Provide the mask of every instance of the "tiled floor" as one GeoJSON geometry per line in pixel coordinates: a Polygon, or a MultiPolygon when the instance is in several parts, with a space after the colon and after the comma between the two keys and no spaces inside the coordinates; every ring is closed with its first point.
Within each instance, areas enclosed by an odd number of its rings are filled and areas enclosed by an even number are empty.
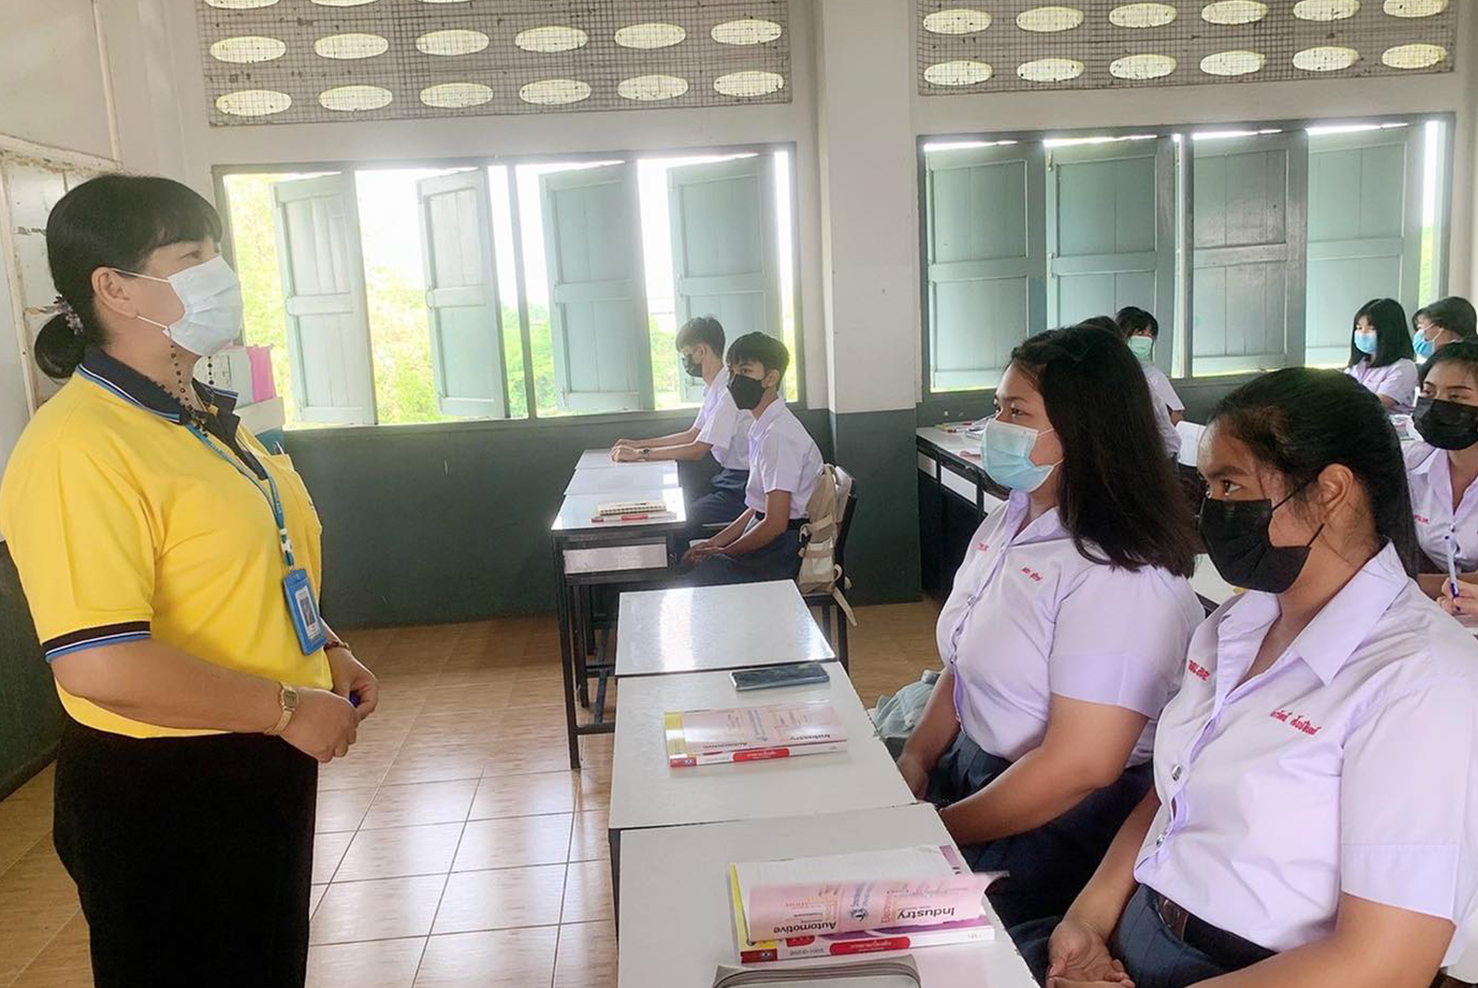
{"type": "MultiPolygon", "coordinates": [[[[368,631],[349,636],[358,654],[381,677],[384,699],[349,756],[321,771],[315,858],[309,985],[319,988],[615,988],[616,958],[606,828],[612,736],[582,740],[583,772],[568,771],[554,619],[532,616],[463,625],[368,631]]],[[[51,775],[48,769],[0,804],[0,988],[77,988],[91,984],[86,931],[72,884],[56,857],[50,837],[51,775]]],[[[935,607],[926,603],[860,609],[851,649],[853,679],[866,705],[939,663],[933,637],[935,607]]]]}

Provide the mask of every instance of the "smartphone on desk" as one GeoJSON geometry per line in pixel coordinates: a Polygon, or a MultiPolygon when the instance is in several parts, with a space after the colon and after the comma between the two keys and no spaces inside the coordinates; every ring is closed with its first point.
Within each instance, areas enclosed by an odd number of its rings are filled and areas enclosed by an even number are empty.
{"type": "Polygon", "coordinates": [[[820,662],[802,662],[741,670],[731,672],[731,678],[737,691],[748,691],[825,683],[829,681],[828,673],[820,662]]]}

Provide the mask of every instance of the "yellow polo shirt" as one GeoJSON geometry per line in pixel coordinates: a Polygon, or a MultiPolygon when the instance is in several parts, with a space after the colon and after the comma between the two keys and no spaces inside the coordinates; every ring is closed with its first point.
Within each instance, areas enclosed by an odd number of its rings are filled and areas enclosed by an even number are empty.
{"type": "MultiPolygon", "coordinates": [[[[253,480],[207,447],[185,425],[182,407],[157,385],[99,351],[90,349],[79,372],[37,413],[22,434],[0,482],[0,531],[7,540],[48,662],[87,648],[152,637],[222,667],[299,685],[328,688],[332,679],[324,652],[303,656],[284,597],[285,565],[265,483],[253,480]]],[[[244,428],[234,429],[236,442],[268,471],[277,485],[297,564],[321,587],[321,526],[305,486],[285,454],[272,455],[244,428]]],[[[188,736],[215,732],[159,727],[115,714],[58,688],[64,707],[75,720],[100,730],[133,737],[188,736]]],[[[233,433],[235,395],[202,387],[202,396],[220,408],[226,436],[233,433]]],[[[211,434],[214,447],[235,459],[226,442],[211,434]]]]}

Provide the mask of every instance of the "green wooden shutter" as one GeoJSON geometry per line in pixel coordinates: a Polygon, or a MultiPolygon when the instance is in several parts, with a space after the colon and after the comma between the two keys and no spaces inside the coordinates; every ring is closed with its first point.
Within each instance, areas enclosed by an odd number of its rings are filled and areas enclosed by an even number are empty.
{"type": "Polygon", "coordinates": [[[418,186],[433,374],[439,409],[446,415],[502,419],[508,417],[501,315],[486,169],[478,168],[420,180],[418,186]]]}
{"type": "Polygon", "coordinates": [[[1304,347],[1305,207],[1307,186],[1307,134],[1301,130],[1288,133],[1193,141],[1190,308],[1193,315],[1190,373],[1197,375],[1256,372],[1302,362],[1304,347]]]}
{"type": "Polygon", "coordinates": [[[926,193],[929,373],[932,390],[993,388],[998,383],[1015,345],[1046,326],[1044,157],[1041,145],[1016,145],[934,151],[927,154],[926,193]]]}
{"type": "Polygon", "coordinates": [[[1361,305],[1376,297],[1391,297],[1401,302],[1409,316],[1418,306],[1422,216],[1422,127],[1407,126],[1355,133],[1309,135],[1307,335],[1307,364],[1345,364],[1348,360],[1353,315],[1361,305]]]}
{"type": "MultiPolygon", "coordinates": [[[[722,322],[728,341],[751,332],[765,332],[779,339],[783,333],[780,310],[777,232],[774,221],[774,170],[772,157],[757,155],[736,160],[673,167],[667,172],[677,325],[694,316],[712,315],[722,322]]],[[[703,386],[678,370],[685,400],[700,400],[703,386]]]]}
{"type": "Polygon", "coordinates": [[[1058,147],[1049,150],[1047,183],[1048,325],[1072,325],[1094,315],[1112,315],[1128,304],[1146,309],[1157,317],[1161,330],[1156,360],[1169,373],[1174,336],[1175,262],[1175,175],[1173,142],[1168,138],[1058,147]]]}
{"type": "Polygon", "coordinates": [[[549,285],[553,355],[560,408],[575,412],[600,412],[653,407],[653,399],[636,170],[631,162],[543,174],[540,179],[549,285]]]}
{"type": "Polygon", "coordinates": [[[350,173],[276,183],[273,187],[276,234],[287,320],[287,345],[299,418],[305,422],[373,424],[376,420],[373,368],[355,183],[350,173]]]}

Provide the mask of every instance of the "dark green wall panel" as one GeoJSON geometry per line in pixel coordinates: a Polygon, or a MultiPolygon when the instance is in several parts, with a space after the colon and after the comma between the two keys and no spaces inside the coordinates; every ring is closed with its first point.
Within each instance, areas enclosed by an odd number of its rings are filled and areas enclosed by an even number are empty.
{"type": "Polygon", "coordinates": [[[830,416],[835,462],[855,476],[858,496],[857,509],[847,548],[847,569],[854,585],[847,595],[853,604],[889,603],[916,600],[920,596],[920,571],[916,429],[915,409],[837,414],[830,416]]]}
{"type": "Polygon", "coordinates": [[[43,766],[53,756],[63,722],[63,714],[49,669],[44,660],[28,608],[20,587],[17,573],[5,544],[0,542],[0,798],[11,792],[43,766]]]}

